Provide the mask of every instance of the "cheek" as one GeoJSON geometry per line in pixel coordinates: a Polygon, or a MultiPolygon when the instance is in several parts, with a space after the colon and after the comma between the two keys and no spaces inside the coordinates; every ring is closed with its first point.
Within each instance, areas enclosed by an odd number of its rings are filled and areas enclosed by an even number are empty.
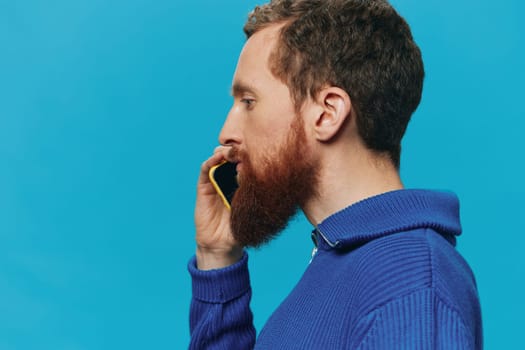
{"type": "Polygon", "coordinates": [[[275,104],[273,105],[259,105],[258,110],[249,115],[244,126],[244,141],[248,155],[254,157],[263,154],[271,154],[273,150],[277,149],[285,142],[295,116],[292,106],[281,106],[275,104]]]}
{"type": "Polygon", "coordinates": [[[276,131],[271,126],[266,123],[253,120],[253,122],[246,126],[244,130],[244,139],[246,150],[250,156],[254,153],[259,153],[263,150],[271,146],[272,142],[272,138],[271,135],[276,131]]]}
{"type": "Polygon", "coordinates": [[[253,123],[248,129],[247,135],[250,135],[251,140],[255,147],[270,147],[273,145],[277,145],[283,142],[291,127],[290,123],[282,118],[276,118],[272,119],[268,118],[263,122],[257,123],[253,123]]]}
{"type": "Polygon", "coordinates": [[[260,163],[263,158],[273,157],[275,153],[279,150],[281,146],[285,141],[283,137],[286,134],[282,130],[271,128],[265,129],[261,128],[253,131],[252,133],[246,134],[246,147],[247,155],[249,156],[253,163],[260,163]]]}

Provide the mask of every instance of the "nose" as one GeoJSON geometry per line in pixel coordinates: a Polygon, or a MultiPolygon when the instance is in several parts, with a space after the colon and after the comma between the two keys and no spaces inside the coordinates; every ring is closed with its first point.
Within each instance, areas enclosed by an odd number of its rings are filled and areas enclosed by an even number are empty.
{"type": "Polygon", "coordinates": [[[224,123],[221,131],[219,135],[219,140],[220,144],[225,145],[237,145],[241,143],[241,136],[240,127],[236,113],[236,108],[234,105],[230,110],[224,123]]]}

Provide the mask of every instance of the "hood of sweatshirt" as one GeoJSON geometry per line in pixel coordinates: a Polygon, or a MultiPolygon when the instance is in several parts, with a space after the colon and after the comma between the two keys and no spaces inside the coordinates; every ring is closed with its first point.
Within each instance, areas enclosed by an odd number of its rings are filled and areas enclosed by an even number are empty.
{"type": "Polygon", "coordinates": [[[455,246],[456,241],[455,237],[461,234],[461,228],[459,214],[459,201],[455,193],[438,191],[404,189],[385,193],[359,201],[332,215],[317,225],[312,234],[312,238],[315,244],[328,249],[351,249],[374,239],[396,233],[411,230],[429,228],[441,234],[455,246]]]}

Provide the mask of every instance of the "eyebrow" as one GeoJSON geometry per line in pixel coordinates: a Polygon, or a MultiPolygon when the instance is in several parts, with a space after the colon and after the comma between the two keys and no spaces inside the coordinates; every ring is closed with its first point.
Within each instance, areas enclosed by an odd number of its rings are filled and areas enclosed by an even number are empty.
{"type": "Polygon", "coordinates": [[[241,95],[245,93],[250,93],[256,95],[258,95],[257,90],[256,88],[248,84],[239,81],[235,81],[237,82],[234,82],[231,88],[231,95],[235,97],[241,95]]]}

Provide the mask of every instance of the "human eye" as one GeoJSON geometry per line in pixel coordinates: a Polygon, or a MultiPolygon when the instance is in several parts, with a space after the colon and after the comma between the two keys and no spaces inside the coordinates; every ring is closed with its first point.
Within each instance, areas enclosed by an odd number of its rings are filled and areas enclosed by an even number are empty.
{"type": "Polygon", "coordinates": [[[251,98],[243,98],[239,100],[241,101],[240,102],[246,105],[247,108],[249,109],[253,108],[253,107],[255,103],[255,99],[251,98]]]}

